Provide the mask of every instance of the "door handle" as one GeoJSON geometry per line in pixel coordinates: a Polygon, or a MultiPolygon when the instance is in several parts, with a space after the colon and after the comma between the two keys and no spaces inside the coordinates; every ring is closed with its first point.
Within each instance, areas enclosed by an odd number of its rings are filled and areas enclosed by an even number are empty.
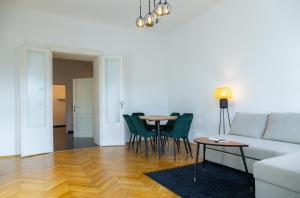
{"type": "Polygon", "coordinates": [[[74,104],[73,106],[73,112],[77,111],[76,110],[76,106],[74,104]]]}
{"type": "Polygon", "coordinates": [[[120,104],[120,108],[123,109],[124,103],[124,101],[121,101],[120,104]]]}

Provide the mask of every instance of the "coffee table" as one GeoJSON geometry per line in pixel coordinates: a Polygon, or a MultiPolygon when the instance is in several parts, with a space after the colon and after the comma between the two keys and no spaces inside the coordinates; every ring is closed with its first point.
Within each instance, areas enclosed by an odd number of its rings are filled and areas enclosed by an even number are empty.
{"type": "MultiPolygon", "coordinates": [[[[234,141],[218,142],[207,139],[209,138],[203,137],[198,138],[194,139],[194,141],[197,145],[196,154],[196,160],[194,166],[194,183],[196,182],[197,178],[197,169],[200,146],[202,143],[203,147],[203,161],[202,166],[203,170],[205,170],[205,166],[206,158],[205,160],[206,150],[206,146],[209,145],[214,146],[231,147],[235,147],[239,148],[245,171],[248,175],[248,170],[244,153],[243,149],[244,147],[248,147],[249,145],[241,143],[234,141]]],[[[220,152],[222,152],[221,150],[220,152]]]]}

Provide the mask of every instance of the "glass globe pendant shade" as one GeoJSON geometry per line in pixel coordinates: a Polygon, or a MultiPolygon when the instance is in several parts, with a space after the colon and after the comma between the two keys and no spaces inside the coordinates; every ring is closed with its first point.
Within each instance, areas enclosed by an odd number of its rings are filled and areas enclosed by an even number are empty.
{"type": "Polygon", "coordinates": [[[164,15],[164,11],[163,7],[164,9],[164,4],[160,1],[155,7],[155,11],[158,17],[159,16],[163,16],[164,15]]]}
{"type": "Polygon", "coordinates": [[[163,15],[169,15],[171,13],[172,9],[171,5],[166,1],[168,0],[165,0],[165,3],[163,5],[162,11],[163,9],[163,15]]]}
{"type": "Polygon", "coordinates": [[[136,26],[140,28],[144,27],[144,21],[142,17],[141,16],[137,18],[136,21],[136,26]]]}
{"type": "Polygon", "coordinates": [[[154,19],[151,13],[149,13],[145,15],[144,18],[144,22],[147,27],[153,27],[154,25],[154,19]]]}
{"type": "Polygon", "coordinates": [[[154,10],[153,12],[152,10],[151,14],[153,18],[154,23],[159,23],[160,22],[160,18],[159,17],[154,10]]]}

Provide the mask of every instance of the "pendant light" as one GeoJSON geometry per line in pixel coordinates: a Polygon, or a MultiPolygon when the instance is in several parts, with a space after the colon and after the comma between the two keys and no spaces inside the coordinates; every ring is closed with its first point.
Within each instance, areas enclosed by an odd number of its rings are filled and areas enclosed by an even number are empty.
{"type": "Polygon", "coordinates": [[[147,27],[153,27],[154,25],[154,19],[151,13],[150,8],[151,5],[150,4],[151,3],[150,0],[149,0],[149,10],[148,15],[147,13],[144,17],[144,22],[147,27]]]}
{"type": "Polygon", "coordinates": [[[160,19],[160,18],[157,14],[155,10],[156,2],[155,0],[154,1],[154,9],[151,13],[153,17],[154,21],[154,23],[159,23],[160,19]]]}
{"type": "Polygon", "coordinates": [[[140,28],[144,27],[144,21],[141,15],[141,0],[140,1],[140,15],[136,20],[136,26],[140,28]]]}
{"type": "Polygon", "coordinates": [[[166,1],[168,0],[165,0],[165,3],[163,5],[162,11],[163,9],[163,15],[169,15],[171,13],[172,9],[171,5],[166,1]]]}
{"type": "Polygon", "coordinates": [[[161,0],[159,2],[155,7],[155,11],[158,16],[163,16],[164,14],[164,13],[163,9],[164,5],[161,0]]]}

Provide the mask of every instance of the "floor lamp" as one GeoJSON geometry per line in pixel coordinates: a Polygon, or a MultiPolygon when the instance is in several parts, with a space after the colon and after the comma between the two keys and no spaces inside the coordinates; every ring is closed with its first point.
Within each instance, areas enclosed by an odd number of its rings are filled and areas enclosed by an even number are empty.
{"type": "Polygon", "coordinates": [[[229,100],[232,96],[232,93],[230,88],[228,87],[220,87],[215,90],[215,95],[216,99],[219,99],[220,114],[219,117],[219,134],[221,134],[221,126],[223,126],[223,132],[225,135],[225,113],[227,113],[228,123],[229,123],[229,127],[231,127],[231,123],[228,108],[228,98],[229,100]]]}

